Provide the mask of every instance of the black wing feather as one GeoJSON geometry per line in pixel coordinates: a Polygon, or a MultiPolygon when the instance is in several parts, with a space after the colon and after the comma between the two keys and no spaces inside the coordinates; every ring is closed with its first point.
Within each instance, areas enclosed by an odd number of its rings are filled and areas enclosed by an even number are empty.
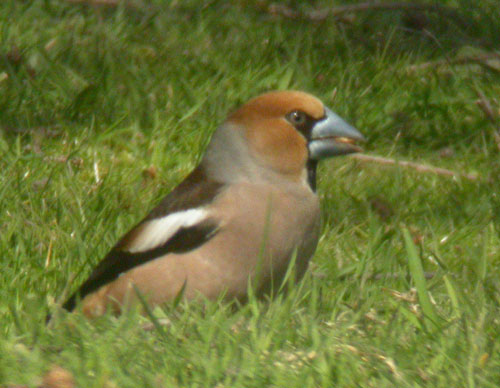
{"type": "MultiPolygon", "coordinates": [[[[117,278],[123,273],[135,267],[148,262],[168,253],[184,253],[197,248],[212,238],[218,230],[217,221],[209,219],[191,227],[181,228],[161,246],[143,252],[131,253],[120,249],[121,244],[127,235],[115,246],[97,266],[89,277],[71,297],[64,303],[63,307],[68,310],[72,310],[76,304],[77,298],[82,298],[117,278]]],[[[222,183],[208,180],[202,168],[198,167],[178,186],[169,194],[163,200],[141,223],[166,216],[172,213],[202,206],[212,201],[222,188],[222,183]]]]}

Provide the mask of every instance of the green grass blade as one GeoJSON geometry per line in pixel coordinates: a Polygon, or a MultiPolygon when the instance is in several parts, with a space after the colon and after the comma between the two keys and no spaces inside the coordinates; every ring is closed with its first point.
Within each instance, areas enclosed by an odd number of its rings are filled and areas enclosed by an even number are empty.
{"type": "Polygon", "coordinates": [[[430,330],[436,327],[439,321],[439,317],[435,311],[430,299],[427,289],[425,275],[422,264],[415,245],[409,232],[406,228],[403,228],[403,235],[408,258],[409,270],[416,287],[419,301],[423,312],[425,325],[428,330],[430,330]]]}
{"type": "Polygon", "coordinates": [[[453,310],[453,313],[454,317],[458,317],[460,314],[460,309],[459,300],[455,287],[452,282],[448,275],[444,275],[443,278],[448,294],[450,298],[453,310]]]}
{"type": "Polygon", "coordinates": [[[167,336],[161,324],[157,318],[154,314],[151,308],[147,302],[143,295],[138,288],[134,285],[133,286],[134,290],[137,297],[144,309],[146,313],[146,314],[150,319],[157,332],[165,339],[167,339],[167,336]]]}

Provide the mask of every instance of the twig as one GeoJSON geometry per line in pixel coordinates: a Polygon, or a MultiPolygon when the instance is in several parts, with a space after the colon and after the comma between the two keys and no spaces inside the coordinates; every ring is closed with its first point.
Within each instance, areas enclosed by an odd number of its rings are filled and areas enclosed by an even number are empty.
{"type": "Polygon", "coordinates": [[[393,159],[363,154],[354,154],[350,156],[359,161],[363,162],[367,162],[380,164],[385,165],[392,165],[410,168],[422,173],[433,173],[439,175],[453,177],[461,177],[473,181],[477,180],[479,176],[472,174],[465,174],[457,172],[442,168],[406,161],[400,161],[393,159]]]}
{"type": "Polygon", "coordinates": [[[94,5],[116,6],[120,5],[121,0],[64,0],[67,2],[75,4],[94,5]]]}
{"type": "Polygon", "coordinates": [[[480,54],[478,55],[466,56],[454,59],[445,59],[427,62],[410,66],[406,69],[410,72],[431,68],[434,68],[449,65],[463,65],[475,63],[498,71],[495,67],[488,65],[487,61],[493,59],[500,59],[500,54],[495,52],[490,53],[480,54]]]}
{"type": "Polygon", "coordinates": [[[271,4],[268,8],[268,12],[275,15],[280,15],[288,18],[297,19],[301,18],[308,19],[312,21],[323,21],[329,17],[339,18],[347,13],[370,11],[385,11],[389,10],[404,11],[412,10],[417,11],[427,11],[436,12],[467,24],[455,8],[438,4],[413,3],[401,2],[365,2],[363,3],[333,7],[304,12],[300,12],[282,4],[271,4]]]}
{"type": "Polygon", "coordinates": [[[483,112],[488,119],[490,121],[494,124],[497,124],[498,119],[498,115],[494,112],[490,102],[486,97],[480,90],[476,89],[476,92],[479,98],[480,99],[475,102],[478,106],[483,112]]]}
{"type": "Polygon", "coordinates": [[[65,0],[66,2],[79,5],[96,6],[112,7],[116,7],[122,5],[127,8],[134,9],[142,9],[139,5],[131,2],[127,0],[65,0]]]}
{"type": "Polygon", "coordinates": [[[482,92],[482,91],[476,88],[476,93],[480,99],[475,102],[478,106],[483,112],[489,121],[494,125],[493,136],[498,149],[500,151],[500,123],[499,125],[500,114],[495,113],[492,106],[490,102],[482,92]]]}

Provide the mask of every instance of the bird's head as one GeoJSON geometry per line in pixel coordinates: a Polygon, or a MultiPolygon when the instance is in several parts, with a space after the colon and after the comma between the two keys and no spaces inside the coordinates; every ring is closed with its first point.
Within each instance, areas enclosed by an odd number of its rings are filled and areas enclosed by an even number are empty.
{"type": "Polygon", "coordinates": [[[309,94],[297,91],[274,91],[259,96],[251,100],[232,113],[214,136],[211,142],[215,144],[206,152],[216,151],[220,154],[232,155],[224,160],[223,165],[236,163],[238,168],[254,171],[248,166],[254,164],[290,178],[303,176],[307,165],[329,157],[361,151],[356,142],[365,140],[362,134],[325,106],[321,101],[309,94]]]}

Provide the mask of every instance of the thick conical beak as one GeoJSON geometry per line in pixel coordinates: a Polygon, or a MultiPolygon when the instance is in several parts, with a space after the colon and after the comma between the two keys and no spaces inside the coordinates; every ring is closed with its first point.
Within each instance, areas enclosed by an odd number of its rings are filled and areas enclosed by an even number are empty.
{"type": "Polygon", "coordinates": [[[345,121],[331,110],[325,107],[325,118],[317,122],[313,127],[311,133],[311,138],[308,145],[311,160],[318,160],[329,157],[362,151],[362,149],[354,143],[366,141],[364,136],[356,129],[345,121]]]}

